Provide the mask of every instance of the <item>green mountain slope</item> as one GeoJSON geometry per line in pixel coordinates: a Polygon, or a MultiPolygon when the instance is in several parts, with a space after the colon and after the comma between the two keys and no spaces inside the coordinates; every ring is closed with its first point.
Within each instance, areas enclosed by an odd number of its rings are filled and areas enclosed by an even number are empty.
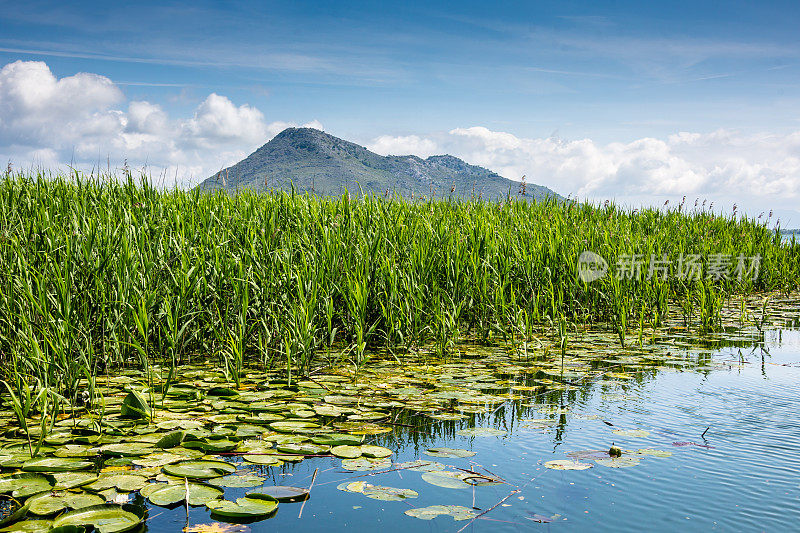
{"type": "MultiPolygon", "coordinates": [[[[277,189],[290,190],[293,184],[298,192],[310,191],[318,195],[341,195],[344,191],[383,194],[397,192],[406,198],[433,195],[439,198],[453,196],[467,198],[480,196],[485,199],[502,199],[508,194],[518,197],[521,185],[482,167],[470,165],[455,157],[447,155],[433,156],[424,159],[414,156],[381,156],[361,146],[311,128],[288,128],[242,161],[203,181],[198,187],[234,191],[245,189],[262,190],[277,189]]],[[[525,197],[540,199],[547,197],[560,198],[556,193],[542,186],[527,183],[525,197]]]]}

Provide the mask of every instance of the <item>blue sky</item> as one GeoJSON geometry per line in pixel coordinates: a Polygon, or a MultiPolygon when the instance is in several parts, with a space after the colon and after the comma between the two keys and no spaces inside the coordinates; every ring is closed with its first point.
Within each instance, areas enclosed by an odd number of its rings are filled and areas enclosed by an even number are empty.
{"type": "MultiPolygon", "coordinates": [[[[413,2],[92,2],[0,2],[0,66],[19,61],[43,61],[57,81],[84,72],[108,78],[122,95],[109,108],[124,111],[132,101],[154,104],[173,121],[192,118],[211,93],[223,96],[237,108],[245,105],[262,113],[264,124],[321,124],[327,132],[372,146],[383,137],[386,150],[417,147],[408,137],[430,140],[435,148],[451,148],[490,166],[493,158],[452,140],[453,130],[479,127],[525,139],[589,140],[599,147],[651,138],[664,140],[683,131],[706,136],[722,130],[741,140],[765,135],[784,140],[800,129],[800,5],[796,2],[413,2]]],[[[793,139],[773,159],[774,145],[750,157],[761,168],[770,159],[770,171],[797,176],[783,164],[796,154],[793,139]]],[[[0,132],[0,153],[24,159],[21,143],[13,143],[14,131],[0,132]]],[[[494,169],[536,173],[536,158],[528,153],[528,161],[516,166],[504,158],[494,169]]],[[[658,191],[672,197],[681,192],[671,185],[664,190],[636,188],[620,195],[631,199],[658,191]]],[[[609,195],[606,189],[565,183],[592,196],[609,195]]],[[[239,151],[248,152],[257,139],[248,139],[239,151]]],[[[688,161],[709,170],[713,163],[688,161]]],[[[615,173],[616,184],[625,176],[615,173]]]]}

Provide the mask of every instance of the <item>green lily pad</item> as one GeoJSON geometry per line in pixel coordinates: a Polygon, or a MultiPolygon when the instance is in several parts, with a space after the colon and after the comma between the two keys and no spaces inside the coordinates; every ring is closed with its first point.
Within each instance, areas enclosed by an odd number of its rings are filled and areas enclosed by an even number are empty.
{"type": "Polygon", "coordinates": [[[360,446],[341,445],[333,447],[330,451],[334,456],[341,458],[359,458],[362,454],[362,450],[360,446]]]}
{"type": "Polygon", "coordinates": [[[100,475],[97,480],[85,486],[85,489],[97,492],[113,488],[123,492],[132,492],[141,489],[147,482],[147,478],[140,475],[121,473],[105,473],[100,475]]]}
{"type": "Polygon", "coordinates": [[[166,465],[193,459],[192,457],[182,454],[167,452],[156,452],[140,457],[138,457],[132,460],[132,464],[143,467],[162,467],[166,465]]]}
{"type": "Polygon", "coordinates": [[[55,485],[56,481],[54,477],[46,474],[30,473],[21,473],[1,478],[0,479],[0,493],[10,493],[16,499],[20,500],[37,493],[50,490],[55,485]]]}
{"type": "Polygon", "coordinates": [[[225,387],[214,387],[209,390],[206,393],[207,396],[230,397],[239,396],[238,392],[232,389],[225,387]]]}
{"type": "Polygon", "coordinates": [[[228,500],[212,500],[205,505],[214,515],[231,518],[247,519],[254,518],[264,518],[273,514],[278,508],[278,500],[273,497],[266,494],[251,493],[233,502],[228,500]]]}
{"type": "Polygon", "coordinates": [[[153,505],[167,506],[186,501],[192,506],[201,506],[211,501],[222,497],[223,493],[222,489],[210,485],[198,483],[191,483],[185,484],[178,483],[174,484],[150,483],[145,486],[140,492],[142,496],[147,498],[153,505]],[[187,486],[188,488],[188,498],[187,495],[187,486]]]}
{"type": "Polygon", "coordinates": [[[100,533],[120,533],[134,529],[143,521],[143,517],[118,505],[104,504],[79,509],[68,512],[60,516],[53,521],[53,527],[57,528],[65,526],[92,526],[100,533]]]}
{"type": "Polygon", "coordinates": [[[309,497],[309,493],[308,489],[288,486],[266,486],[250,492],[247,495],[256,493],[269,495],[280,502],[296,502],[305,500],[309,497]]]}
{"type": "Polygon", "coordinates": [[[405,510],[404,514],[423,520],[431,520],[439,516],[450,516],[456,521],[470,520],[478,516],[478,512],[472,509],[455,505],[435,505],[427,507],[405,510]]]}
{"type": "Polygon", "coordinates": [[[136,391],[132,391],[123,400],[120,413],[122,417],[136,419],[150,419],[152,416],[152,411],[147,401],[143,395],[136,391]]]}
{"type": "Polygon", "coordinates": [[[155,447],[164,449],[169,448],[173,448],[180,445],[183,441],[186,436],[186,432],[178,430],[180,431],[173,431],[162,437],[155,443],[155,447]]]}
{"type": "Polygon", "coordinates": [[[184,477],[192,479],[208,479],[231,474],[236,471],[236,466],[223,461],[202,460],[196,461],[188,461],[167,465],[163,467],[163,471],[167,474],[178,477],[184,477]]]}
{"type": "Polygon", "coordinates": [[[594,466],[590,463],[582,463],[577,461],[571,460],[553,460],[544,463],[545,467],[549,469],[562,470],[583,470],[588,469],[594,466]]]}
{"type": "Polygon", "coordinates": [[[272,430],[284,433],[292,433],[299,432],[301,433],[310,430],[319,428],[319,425],[312,422],[301,420],[292,420],[288,421],[278,421],[269,423],[269,426],[272,430]]]}
{"type": "Polygon", "coordinates": [[[434,461],[428,461],[419,459],[417,460],[399,463],[394,463],[394,468],[398,470],[405,470],[425,472],[440,471],[446,468],[445,464],[434,461]]]}
{"type": "Polygon", "coordinates": [[[336,406],[330,405],[321,405],[313,407],[315,413],[320,416],[338,417],[344,415],[344,410],[336,406]]]}
{"type": "Polygon", "coordinates": [[[476,452],[463,449],[456,449],[444,447],[437,448],[432,448],[425,451],[425,454],[433,457],[444,458],[463,458],[475,456],[476,452]]]}
{"type": "Polygon", "coordinates": [[[347,459],[342,459],[342,468],[351,471],[364,471],[379,470],[389,468],[391,465],[391,461],[386,458],[377,458],[359,457],[361,458],[347,459]]]}
{"type": "Polygon", "coordinates": [[[466,489],[472,486],[464,480],[470,476],[464,472],[442,471],[430,471],[422,474],[422,479],[427,482],[434,485],[446,488],[457,489],[466,489]]]}
{"type": "Polygon", "coordinates": [[[238,474],[239,473],[221,477],[213,478],[208,481],[210,484],[221,487],[230,488],[245,488],[261,486],[266,480],[266,478],[252,474],[238,474]]]}
{"type": "Polygon", "coordinates": [[[53,453],[57,457],[77,457],[81,458],[94,457],[98,455],[97,451],[94,446],[83,444],[68,444],[60,447],[53,453]]]}
{"type": "Polygon", "coordinates": [[[385,501],[399,501],[418,497],[418,492],[408,489],[401,489],[390,487],[369,484],[363,481],[355,481],[357,482],[343,483],[336,487],[347,492],[359,493],[369,498],[385,501]]]}
{"type": "Polygon", "coordinates": [[[0,532],[7,533],[50,533],[52,526],[52,521],[50,520],[36,519],[38,520],[27,520],[15,523],[9,526],[0,529],[0,532]]]}
{"type": "Polygon", "coordinates": [[[54,488],[58,490],[63,490],[81,487],[97,480],[99,475],[89,472],[79,472],[65,472],[52,474],[56,481],[54,488]]]}
{"type": "Polygon", "coordinates": [[[99,447],[101,452],[107,455],[125,457],[135,457],[150,454],[156,451],[150,444],[131,442],[110,444],[99,447]]]}
{"type": "Polygon", "coordinates": [[[613,468],[623,468],[636,466],[640,463],[640,459],[636,457],[623,456],[619,457],[604,459],[596,459],[595,462],[603,466],[613,468]]]}
{"type": "Polygon", "coordinates": [[[311,441],[316,444],[331,446],[338,446],[345,445],[356,446],[360,445],[363,440],[363,436],[359,436],[342,433],[335,433],[333,434],[319,435],[311,437],[311,441]]]}
{"type": "Polygon", "coordinates": [[[262,453],[254,453],[250,454],[246,454],[242,456],[245,461],[254,464],[266,466],[279,466],[283,464],[283,461],[280,456],[274,454],[262,453]]]}
{"type": "Polygon", "coordinates": [[[62,491],[52,491],[33,496],[26,502],[29,506],[29,513],[42,516],[54,514],[62,511],[66,509],[77,509],[91,506],[104,504],[105,500],[97,495],[84,493],[77,493],[62,491]]]}
{"type": "Polygon", "coordinates": [[[674,454],[671,452],[662,450],[654,449],[640,449],[636,450],[625,450],[626,454],[646,456],[650,456],[660,458],[665,458],[670,457],[674,454]]]}
{"type": "Polygon", "coordinates": [[[67,458],[45,457],[28,460],[22,466],[22,470],[28,472],[62,472],[84,470],[92,467],[94,463],[77,458],[67,458]]]}
{"type": "Polygon", "coordinates": [[[277,450],[280,452],[289,454],[312,455],[317,455],[324,454],[330,451],[330,447],[328,446],[309,443],[290,443],[288,444],[282,444],[277,446],[277,450]]]}
{"type": "Polygon", "coordinates": [[[468,428],[456,432],[457,435],[471,437],[481,437],[502,436],[507,434],[507,431],[490,428],[468,428]]]}
{"type": "Polygon", "coordinates": [[[385,458],[391,456],[393,452],[389,449],[384,447],[372,445],[361,445],[361,452],[364,457],[373,458],[385,458]]]}
{"type": "Polygon", "coordinates": [[[341,431],[346,431],[354,435],[374,435],[391,432],[392,428],[368,422],[361,422],[349,421],[347,422],[335,423],[334,427],[341,431]]]}

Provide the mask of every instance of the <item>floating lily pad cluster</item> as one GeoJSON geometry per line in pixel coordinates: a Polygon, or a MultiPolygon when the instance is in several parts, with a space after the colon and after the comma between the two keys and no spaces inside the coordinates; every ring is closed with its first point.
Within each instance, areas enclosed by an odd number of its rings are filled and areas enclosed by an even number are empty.
{"type": "MultiPolygon", "coordinates": [[[[531,355],[514,348],[463,347],[464,354],[473,358],[455,363],[426,360],[426,353],[401,365],[380,359],[360,369],[358,375],[341,369],[290,382],[275,372],[248,372],[240,377],[240,385],[233,389],[222,374],[205,366],[182,366],[179,381],[167,381],[168,370],[154,365],[148,375],[127,370],[96,378],[92,397],[82,404],[66,405],[42,424],[41,413],[33,413],[24,431],[5,405],[0,413],[0,493],[20,503],[14,512],[4,518],[6,524],[25,519],[31,530],[46,530],[57,525],[94,525],[103,532],[124,531],[142,522],[144,514],[124,505],[136,491],[154,506],[206,506],[218,519],[267,518],[276,512],[280,502],[299,501],[308,497],[307,488],[266,487],[262,469],[322,457],[339,458],[342,470],[351,472],[399,469],[420,472],[423,481],[443,488],[462,489],[499,482],[494,478],[423,459],[392,464],[393,449],[378,445],[383,436],[403,425],[395,421],[448,425],[464,443],[506,436],[510,428],[487,427],[484,416],[512,400],[522,400],[518,428],[549,431],[569,420],[597,423],[598,415],[575,412],[569,405],[549,403],[541,396],[579,386],[597,387],[604,400],[623,403],[636,400],[625,389],[645,372],[717,365],[703,356],[710,351],[696,347],[691,336],[674,329],[670,341],[656,342],[648,348],[620,347],[609,334],[589,332],[571,342],[568,354],[555,358],[546,346],[531,355]],[[226,488],[250,489],[246,496],[233,500],[224,499],[226,488]]],[[[581,470],[597,465],[615,468],[631,467],[648,457],[668,457],[672,453],[644,447],[613,457],[602,451],[575,452],[544,464],[550,469],[581,470]]],[[[340,486],[344,491],[386,501],[415,498],[415,491],[351,481],[340,486]]],[[[456,506],[434,506],[407,511],[407,515],[427,519],[444,514],[460,520],[474,515],[456,506]]],[[[422,452],[433,459],[467,459],[476,453],[464,448],[435,447],[422,452]]],[[[614,427],[609,436],[624,441],[648,437],[648,430],[614,427]]]]}

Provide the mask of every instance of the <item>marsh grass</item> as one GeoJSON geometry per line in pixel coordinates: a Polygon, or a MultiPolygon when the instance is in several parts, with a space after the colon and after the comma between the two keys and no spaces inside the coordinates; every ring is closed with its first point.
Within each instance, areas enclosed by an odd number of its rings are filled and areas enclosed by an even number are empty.
{"type": "Polygon", "coordinates": [[[10,384],[18,374],[75,403],[92,377],[119,367],[146,368],[156,362],[172,369],[161,389],[165,396],[182,364],[212,361],[237,385],[247,363],[286,369],[287,379],[309,373],[321,354],[338,354],[339,362],[361,367],[375,348],[400,353],[428,344],[441,356],[454,357],[458,339],[492,342],[499,339],[526,347],[536,325],[549,325],[565,347],[576,324],[609,323],[623,345],[632,323],[641,343],[645,327],[657,325],[672,307],[681,311],[687,325],[707,331],[719,326],[720,308],[732,295],[794,290],[800,280],[800,252],[795,245],[781,245],[781,235],[755,220],[678,207],[637,211],[569,202],[404,201],[398,198],[316,198],[297,194],[215,193],[158,190],[128,174],[118,178],[22,173],[0,178],[0,356],[10,384]],[[676,259],[679,254],[762,256],[759,279],[604,278],[588,284],[577,279],[576,260],[582,250],[596,251],[613,265],[620,256],[635,254],[676,259]]]}

